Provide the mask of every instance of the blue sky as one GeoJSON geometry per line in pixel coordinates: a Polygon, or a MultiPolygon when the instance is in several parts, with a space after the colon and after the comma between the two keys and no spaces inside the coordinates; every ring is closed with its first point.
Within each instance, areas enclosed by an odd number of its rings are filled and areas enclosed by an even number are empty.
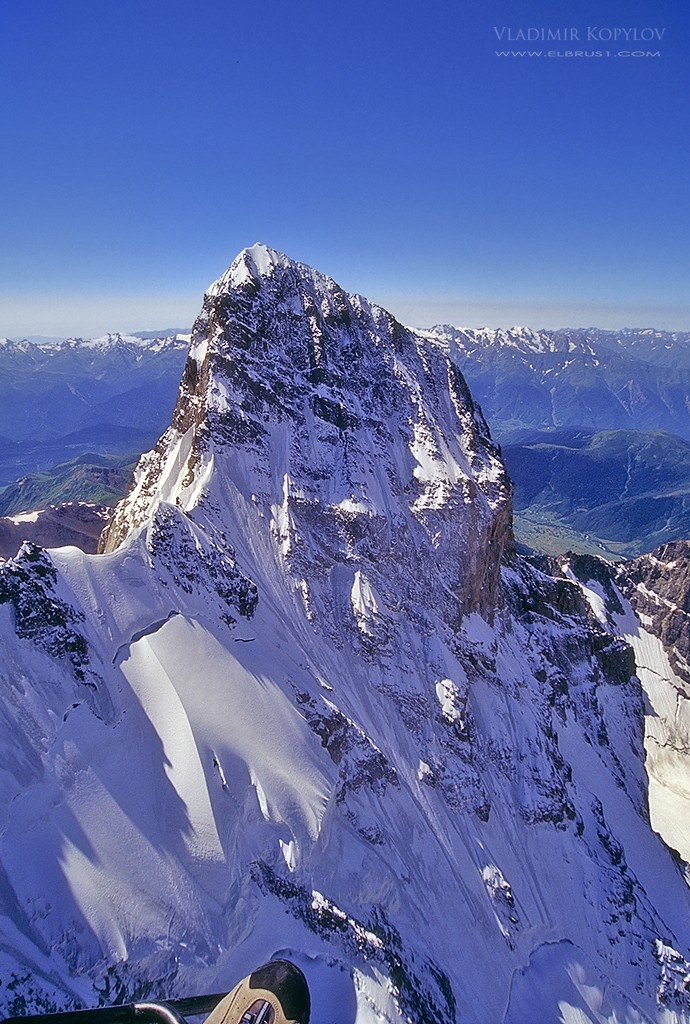
{"type": "Polygon", "coordinates": [[[640,326],[690,329],[688,270],[690,266],[690,8],[673,0],[566,3],[507,0],[346,0],[265,0],[261,3],[230,0],[5,0],[0,7],[0,230],[0,334],[92,334],[190,324],[204,291],[243,247],[260,240],[330,274],[345,287],[381,302],[408,323],[640,326]],[[514,38],[528,29],[575,29],[580,41],[527,42],[514,38]],[[602,39],[613,28],[657,30],[662,38],[634,42],[602,39]],[[610,52],[611,57],[498,57],[496,50],[522,52],[610,52]],[[660,57],[625,56],[630,53],[660,52],[660,57]]]}

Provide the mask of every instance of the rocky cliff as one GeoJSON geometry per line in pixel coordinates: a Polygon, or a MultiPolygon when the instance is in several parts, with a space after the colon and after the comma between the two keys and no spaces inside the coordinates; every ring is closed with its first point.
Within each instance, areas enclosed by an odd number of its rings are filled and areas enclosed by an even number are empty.
{"type": "Polygon", "coordinates": [[[4,747],[0,775],[0,909],[3,932],[0,993],[7,1010],[148,995],[218,991],[273,954],[289,955],[302,965],[314,991],[314,1019],[336,1024],[563,1021],[688,1021],[690,897],[681,862],[651,827],[644,745],[649,710],[633,641],[642,624],[615,580],[603,577],[598,564],[539,564],[515,556],[510,525],[510,487],[497,450],[444,340],[405,329],[383,310],[262,245],[243,252],[208,293],[197,321],[171,427],[139,465],[132,490],[113,515],[100,555],[27,546],[0,571],[1,682],[4,747]]]}

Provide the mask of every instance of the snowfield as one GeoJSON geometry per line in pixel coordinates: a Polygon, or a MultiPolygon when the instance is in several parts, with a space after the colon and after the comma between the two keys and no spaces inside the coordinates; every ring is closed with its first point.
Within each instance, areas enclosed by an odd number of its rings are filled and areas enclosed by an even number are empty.
{"type": "Polygon", "coordinates": [[[221,991],[272,955],[294,958],[310,980],[314,1024],[583,1024],[690,1022],[690,892],[683,870],[688,854],[687,690],[619,590],[591,581],[578,565],[538,566],[514,554],[509,481],[482,416],[441,340],[405,329],[384,311],[265,246],[253,246],[210,288],[195,326],[172,426],[139,465],[133,491],[115,510],[99,555],[28,545],[0,570],[2,760],[0,764],[0,1003],[7,1014],[143,997],[221,991]]]}

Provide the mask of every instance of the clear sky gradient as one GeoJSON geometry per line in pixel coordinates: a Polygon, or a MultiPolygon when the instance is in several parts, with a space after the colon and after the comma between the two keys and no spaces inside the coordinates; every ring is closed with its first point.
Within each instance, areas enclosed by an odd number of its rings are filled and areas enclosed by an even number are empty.
{"type": "Polygon", "coordinates": [[[574,0],[568,3],[509,0],[261,0],[5,0],[0,7],[0,232],[0,335],[94,333],[190,325],[206,288],[244,246],[262,241],[331,275],[345,287],[379,301],[408,323],[644,326],[690,329],[690,6],[677,0],[574,0]],[[579,41],[497,39],[527,29],[576,29],[579,41]],[[659,30],[661,40],[601,39],[612,28],[659,30]],[[496,51],[609,52],[611,56],[498,57],[496,51]],[[660,51],[659,58],[624,55],[660,51]]]}

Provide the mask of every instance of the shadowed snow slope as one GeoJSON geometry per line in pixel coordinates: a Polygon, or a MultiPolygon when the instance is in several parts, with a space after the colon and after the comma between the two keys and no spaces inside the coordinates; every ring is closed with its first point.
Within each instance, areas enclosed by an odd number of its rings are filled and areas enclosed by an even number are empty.
{"type": "Polygon", "coordinates": [[[690,894],[677,860],[650,827],[644,762],[644,702],[631,650],[592,606],[592,589],[515,558],[510,523],[510,488],[500,457],[443,340],[407,330],[385,312],[312,270],[258,244],[243,252],[208,293],[197,321],[171,427],[138,466],[132,491],[113,514],[100,555],[27,546],[0,571],[2,720],[0,884],[2,1006],[8,1011],[154,994],[176,995],[218,990],[275,953],[297,959],[313,987],[316,1024],[686,1021],[690,894]]]}

